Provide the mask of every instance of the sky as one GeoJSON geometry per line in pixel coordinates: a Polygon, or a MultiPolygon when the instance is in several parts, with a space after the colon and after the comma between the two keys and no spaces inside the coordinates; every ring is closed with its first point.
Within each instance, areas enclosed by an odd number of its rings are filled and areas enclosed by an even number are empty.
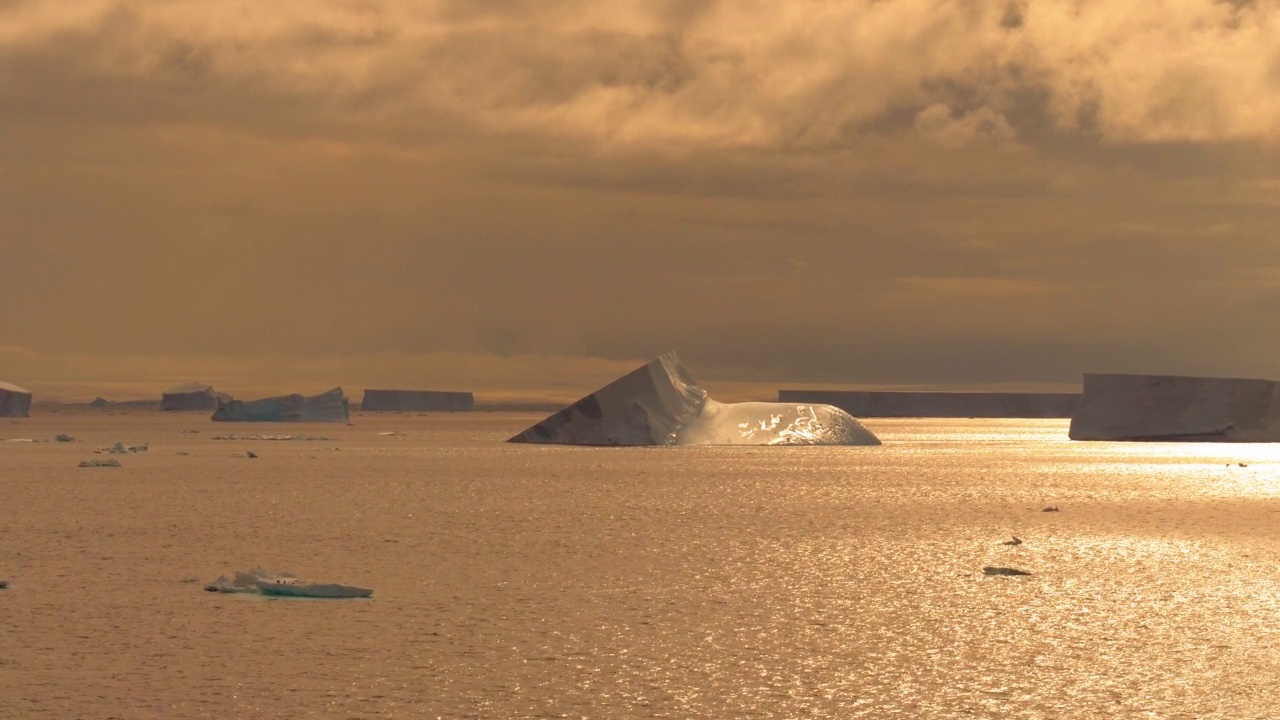
{"type": "Polygon", "coordinates": [[[212,378],[246,386],[375,382],[491,388],[591,385],[662,351],[677,350],[698,376],[723,381],[911,387],[1070,387],[1085,371],[1280,376],[1280,0],[1035,0],[716,0],[588,2],[584,0],[219,0],[0,0],[0,377],[40,391],[83,393],[92,385],[135,389],[212,378]]]}

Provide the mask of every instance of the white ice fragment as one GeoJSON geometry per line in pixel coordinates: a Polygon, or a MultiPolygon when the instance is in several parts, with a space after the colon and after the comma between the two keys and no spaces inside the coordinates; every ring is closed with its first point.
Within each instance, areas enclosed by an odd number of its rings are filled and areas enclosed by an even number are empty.
{"type": "Polygon", "coordinates": [[[121,463],[115,459],[103,459],[101,460],[95,459],[93,460],[81,461],[78,466],[82,468],[93,467],[109,467],[114,468],[121,467],[121,463]]]}
{"type": "Polygon", "coordinates": [[[371,589],[328,583],[314,583],[302,580],[290,573],[276,572],[260,568],[253,568],[249,570],[236,572],[232,580],[222,576],[205,586],[205,591],[227,593],[258,593],[266,595],[321,598],[346,598],[369,597],[372,593],[371,589]]]}

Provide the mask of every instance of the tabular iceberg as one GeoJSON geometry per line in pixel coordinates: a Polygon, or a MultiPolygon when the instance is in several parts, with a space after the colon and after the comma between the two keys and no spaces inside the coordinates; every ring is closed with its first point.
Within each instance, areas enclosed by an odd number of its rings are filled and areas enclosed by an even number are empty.
{"type": "Polygon", "coordinates": [[[438,411],[469,411],[474,409],[474,395],[470,392],[380,389],[367,389],[364,394],[361,406],[362,411],[413,411],[417,412],[438,411]]]}
{"type": "Polygon", "coordinates": [[[757,402],[727,404],[711,400],[673,353],[666,353],[509,439],[509,442],[615,446],[684,445],[880,445],[879,439],[847,413],[829,405],[757,402]]]}
{"type": "Polygon", "coordinates": [[[1280,384],[1270,380],[1254,379],[1115,374],[1085,374],[1081,403],[1071,421],[1069,436],[1075,440],[1205,441],[1213,442],[1280,442],[1280,384]]]}
{"type": "Polygon", "coordinates": [[[32,399],[32,393],[28,390],[12,384],[0,382],[0,417],[28,417],[32,399]]]}
{"type": "Polygon", "coordinates": [[[1070,418],[1079,402],[1079,393],[963,392],[785,390],[778,390],[778,401],[783,402],[828,403],[860,418],[881,417],[974,418],[1070,418]]]}

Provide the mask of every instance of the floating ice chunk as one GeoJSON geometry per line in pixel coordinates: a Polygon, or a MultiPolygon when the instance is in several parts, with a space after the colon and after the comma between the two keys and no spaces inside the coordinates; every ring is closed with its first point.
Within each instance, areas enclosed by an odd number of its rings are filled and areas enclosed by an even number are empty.
{"type": "Polygon", "coordinates": [[[122,442],[117,442],[109,447],[99,448],[94,452],[109,454],[124,454],[144,452],[149,451],[149,444],[145,444],[134,446],[127,446],[122,442]]]}
{"type": "Polygon", "coordinates": [[[294,579],[276,579],[274,580],[258,580],[256,585],[260,594],[275,596],[340,599],[341,598],[363,598],[372,596],[372,589],[336,584],[310,583],[294,579]]]}
{"type": "Polygon", "coordinates": [[[95,459],[93,460],[81,461],[78,466],[82,468],[95,467],[105,467],[116,468],[121,467],[121,463],[115,459],[95,459]]]}
{"type": "Polygon", "coordinates": [[[61,443],[66,443],[75,442],[75,438],[68,434],[60,433],[55,436],[55,441],[61,443]]]}
{"type": "Polygon", "coordinates": [[[880,445],[880,441],[849,414],[831,405],[757,402],[727,404],[711,400],[673,353],[667,353],[587,396],[511,438],[508,442],[603,445],[880,445]]]}
{"type": "Polygon", "coordinates": [[[985,566],[983,569],[984,574],[995,576],[1029,576],[1033,573],[1015,568],[994,566],[985,566]]]}
{"type": "Polygon", "coordinates": [[[302,580],[290,573],[269,571],[263,568],[254,568],[249,570],[236,572],[231,580],[222,575],[213,582],[206,585],[204,589],[209,592],[232,593],[259,593],[264,595],[321,598],[354,598],[369,597],[373,594],[371,589],[328,583],[314,583],[302,580]]]}

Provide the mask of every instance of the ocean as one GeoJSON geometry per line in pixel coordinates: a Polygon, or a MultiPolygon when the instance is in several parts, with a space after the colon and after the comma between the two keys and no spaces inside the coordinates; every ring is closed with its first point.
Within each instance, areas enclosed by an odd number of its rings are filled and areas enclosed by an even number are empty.
{"type": "Polygon", "coordinates": [[[0,578],[12,581],[0,594],[0,718],[195,718],[1267,718],[1280,716],[1280,477],[1280,445],[1072,443],[1063,420],[866,420],[882,447],[580,448],[505,444],[503,440],[541,417],[532,413],[353,414],[352,424],[215,424],[202,414],[37,406],[33,418],[0,422],[0,578]],[[369,600],[300,600],[206,593],[202,584],[255,566],[374,589],[369,600]],[[116,443],[148,446],[145,452],[109,456],[93,450],[116,443]],[[119,468],[80,468],[81,460],[118,458],[119,468]],[[986,566],[1021,568],[1028,576],[987,576],[986,566]],[[245,439],[292,433],[304,439],[245,439]]]}

